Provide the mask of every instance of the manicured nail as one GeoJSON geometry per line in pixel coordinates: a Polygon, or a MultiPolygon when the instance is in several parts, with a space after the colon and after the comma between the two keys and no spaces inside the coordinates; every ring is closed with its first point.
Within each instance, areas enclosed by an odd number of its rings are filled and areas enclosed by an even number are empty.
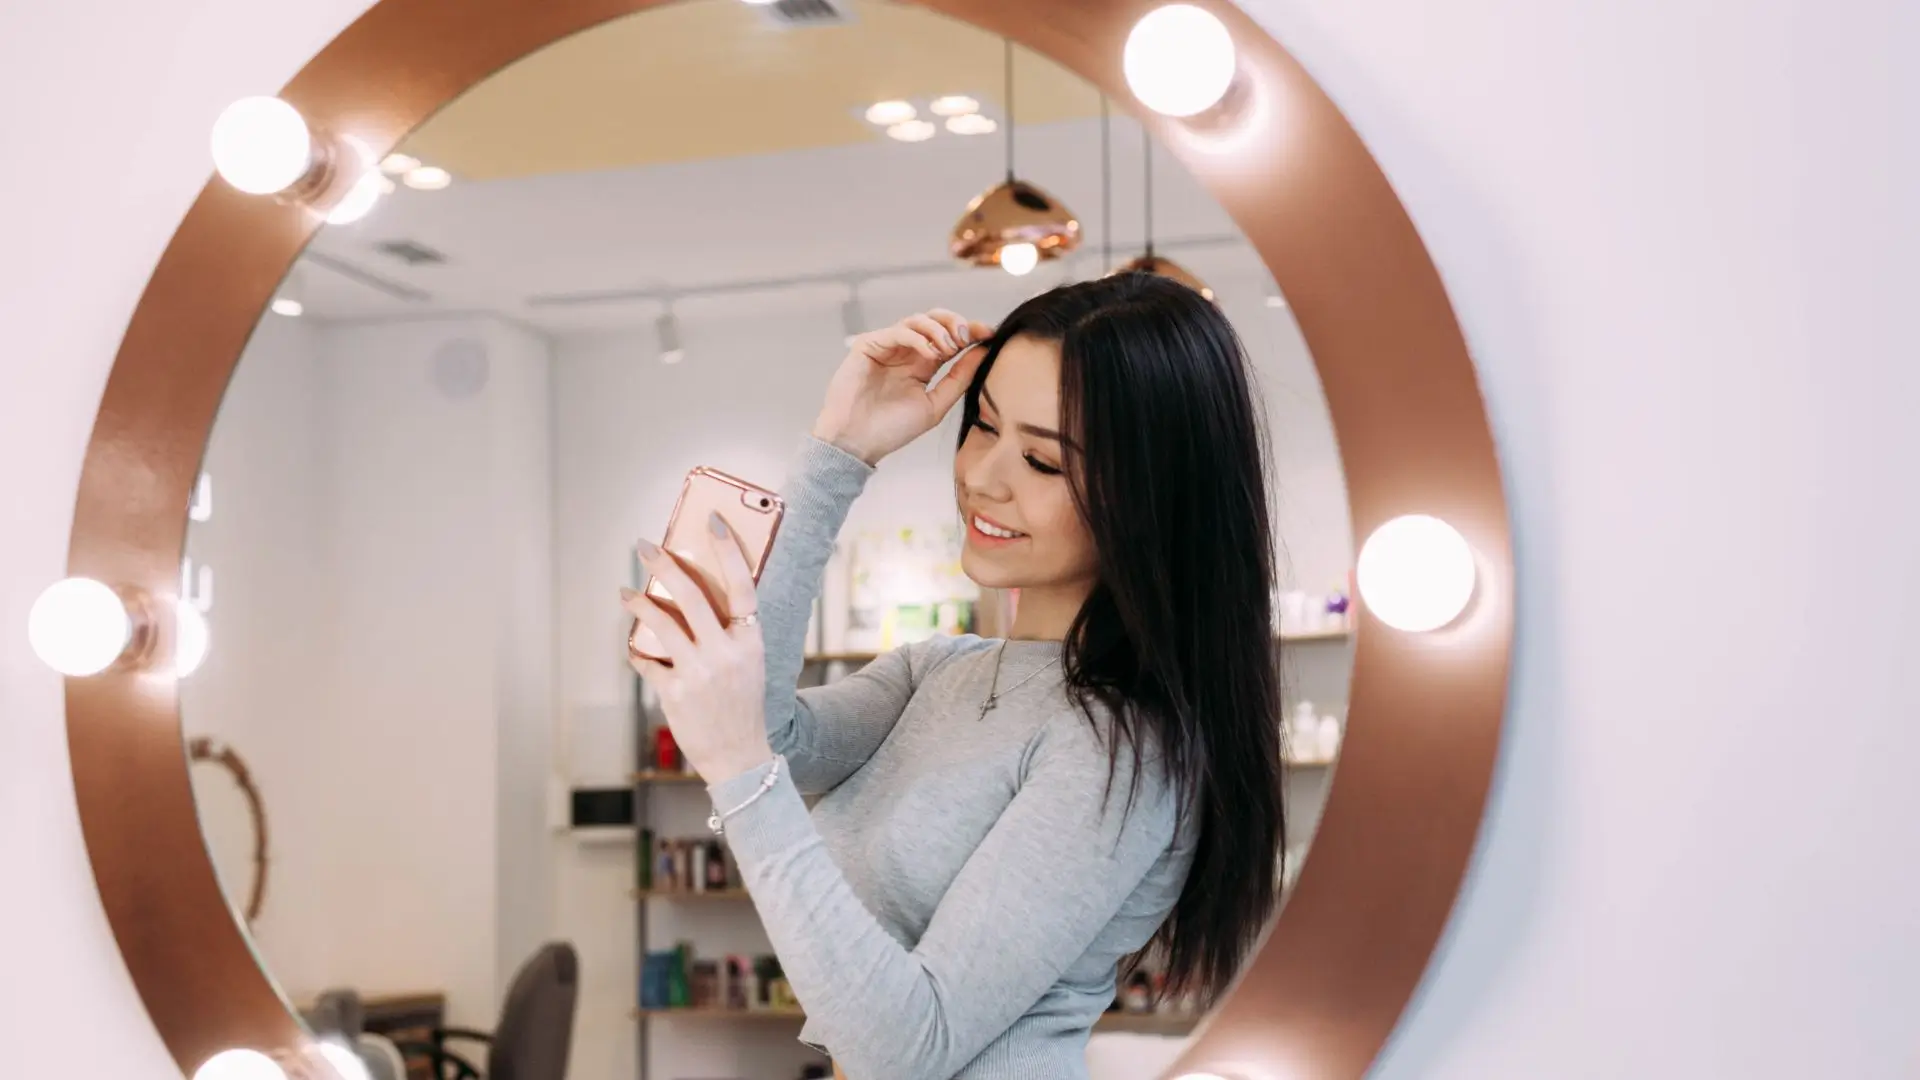
{"type": "Polygon", "coordinates": [[[715,511],[710,513],[709,524],[711,532],[715,537],[724,538],[728,535],[728,527],[719,513],[715,511]]]}
{"type": "Polygon", "coordinates": [[[971,343],[971,338],[970,329],[963,325],[957,331],[958,338],[961,343],[971,343]]]}
{"type": "Polygon", "coordinates": [[[642,595],[639,591],[629,587],[623,586],[620,589],[620,594],[624,602],[630,602],[642,595]]]}
{"type": "Polygon", "coordinates": [[[658,557],[660,550],[657,545],[645,538],[638,541],[637,550],[642,560],[649,561],[658,557]]]}

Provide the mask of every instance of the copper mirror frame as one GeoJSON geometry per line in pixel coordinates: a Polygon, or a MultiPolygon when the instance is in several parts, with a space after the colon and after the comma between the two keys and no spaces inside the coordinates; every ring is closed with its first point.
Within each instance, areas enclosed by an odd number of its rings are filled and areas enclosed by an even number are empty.
{"type": "Polygon", "coordinates": [[[241,913],[249,928],[257,921],[264,907],[269,867],[269,835],[263,799],[249,769],[239,754],[231,746],[203,736],[194,738],[188,744],[188,764],[204,763],[217,766],[225,771],[239,789],[248,806],[253,835],[251,858],[253,876],[248,888],[246,904],[241,913]]]}
{"type": "MultiPolygon", "coordinates": [[[[1206,1022],[1175,1068],[1254,1080],[1362,1077],[1391,1034],[1441,935],[1475,844],[1499,745],[1511,648],[1513,589],[1509,528],[1495,448],[1468,352],[1439,278],[1404,208],[1348,123],[1302,68],[1246,14],[1218,0],[1202,0],[1236,35],[1243,80],[1237,115],[1210,128],[1143,114],[1142,119],[1234,216],[1285,293],[1318,367],[1339,440],[1357,539],[1401,513],[1432,513],[1460,530],[1481,560],[1475,605],[1456,626],[1426,635],[1399,633],[1361,612],[1345,745],[1311,855],[1285,910],[1228,1000],[1206,1022]]],[[[261,967],[222,893],[201,834],[186,766],[174,683],[162,664],[67,681],[69,739],[81,821],[104,907],[133,981],[167,1047],[186,1075],[222,1049],[247,1047],[274,1055],[296,1076],[326,1076],[305,1033],[261,967]]],[[[321,221],[297,204],[243,195],[212,179],[175,233],[134,313],[107,385],[80,481],[69,572],[171,598],[176,590],[190,494],[224,389],[262,310],[321,221]]],[[[342,33],[281,92],[318,130],[356,136],[381,155],[432,113],[500,68],[563,37],[653,6],[662,0],[382,0],[342,33]]],[[[1045,54],[1131,107],[1120,65],[1124,40],[1148,0],[925,0],[925,6],[1045,54]]]]}

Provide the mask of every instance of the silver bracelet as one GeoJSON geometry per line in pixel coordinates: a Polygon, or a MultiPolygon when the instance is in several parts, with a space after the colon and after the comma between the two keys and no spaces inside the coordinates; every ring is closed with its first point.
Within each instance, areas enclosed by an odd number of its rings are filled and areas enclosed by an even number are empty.
{"type": "Polygon", "coordinates": [[[777,754],[773,759],[768,772],[755,792],[734,808],[723,812],[717,811],[708,818],[707,824],[715,835],[724,835],[723,823],[728,819],[740,813],[769,792],[778,783],[781,759],[777,754]]]}

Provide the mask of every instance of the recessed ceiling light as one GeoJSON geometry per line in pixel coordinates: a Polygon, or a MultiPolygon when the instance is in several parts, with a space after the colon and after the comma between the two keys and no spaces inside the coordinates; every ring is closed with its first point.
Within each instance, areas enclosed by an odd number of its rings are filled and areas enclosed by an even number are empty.
{"type": "Polygon", "coordinates": [[[944,121],[947,130],[958,135],[979,135],[990,134],[997,130],[997,123],[992,119],[978,113],[969,113],[951,116],[944,121]]]}
{"type": "Polygon", "coordinates": [[[937,132],[935,125],[928,121],[916,119],[894,124],[887,128],[887,133],[890,137],[899,141],[912,143],[924,141],[933,137],[937,132]]]}
{"type": "Polygon", "coordinates": [[[867,121],[877,126],[891,126],[911,121],[917,116],[917,111],[911,103],[903,100],[884,100],[876,103],[868,108],[865,113],[867,121]]]}
{"type": "Polygon", "coordinates": [[[386,156],[380,163],[380,170],[384,173],[391,175],[403,174],[419,168],[422,163],[416,158],[410,155],[395,152],[386,156]]]}
{"type": "Polygon", "coordinates": [[[403,182],[409,187],[417,190],[434,191],[446,188],[451,182],[451,175],[444,169],[433,166],[421,166],[408,171],[403,178],[403,182]]]}
{"type": "Polygon", "coordinates": [[[937,98],[931,102],[929,108],[933,114],[944,117],[953,117],[980,112],[980,103],[974,98],[964,95],[948,95],[937,98]]]}

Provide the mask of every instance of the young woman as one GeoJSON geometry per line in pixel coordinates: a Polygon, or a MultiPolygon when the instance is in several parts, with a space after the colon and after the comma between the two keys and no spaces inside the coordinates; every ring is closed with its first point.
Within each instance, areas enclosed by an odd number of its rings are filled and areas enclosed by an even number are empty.
{"type": "Polygon", "coordinates": [[[1022,304],[996,331],[938,310],[856,338],[789,481],[787,516],[756,593],[737,543],[717,517],[709,524],[729,593],[709,604],[675,560],[643,542],[642,562],[686,603],[683,623],[630,589],[625,606],[665,642],[671,667],[638,659],[691,766],[710,781],[715,813],[807,1019],[802,1035],[854,1080],[1024,1080],[1084,1077],[1087,1033],[1114,996],[1117,969],[1155,943],[1166,962],[1169,990],[1211,998],[1225,987],[1274,910],[1283,837],[1279,683],[1269,626],[1273,562],[1260,426],[1243,350],[1223,314],[1193,291],[1157,276],[1129,275],[1062,287],[1022,304]],[[794,692],[810,610],[839,527],[878,462],[932,428],[958,403],[965,419],[954,468],[955,498],[967,528],[962,566],[980,586],[1020,591],[1009,638],[943,637],[895,650],[833,685],[794,692]],[[802,794],[824,795],[809,816],[802,794]]]}

